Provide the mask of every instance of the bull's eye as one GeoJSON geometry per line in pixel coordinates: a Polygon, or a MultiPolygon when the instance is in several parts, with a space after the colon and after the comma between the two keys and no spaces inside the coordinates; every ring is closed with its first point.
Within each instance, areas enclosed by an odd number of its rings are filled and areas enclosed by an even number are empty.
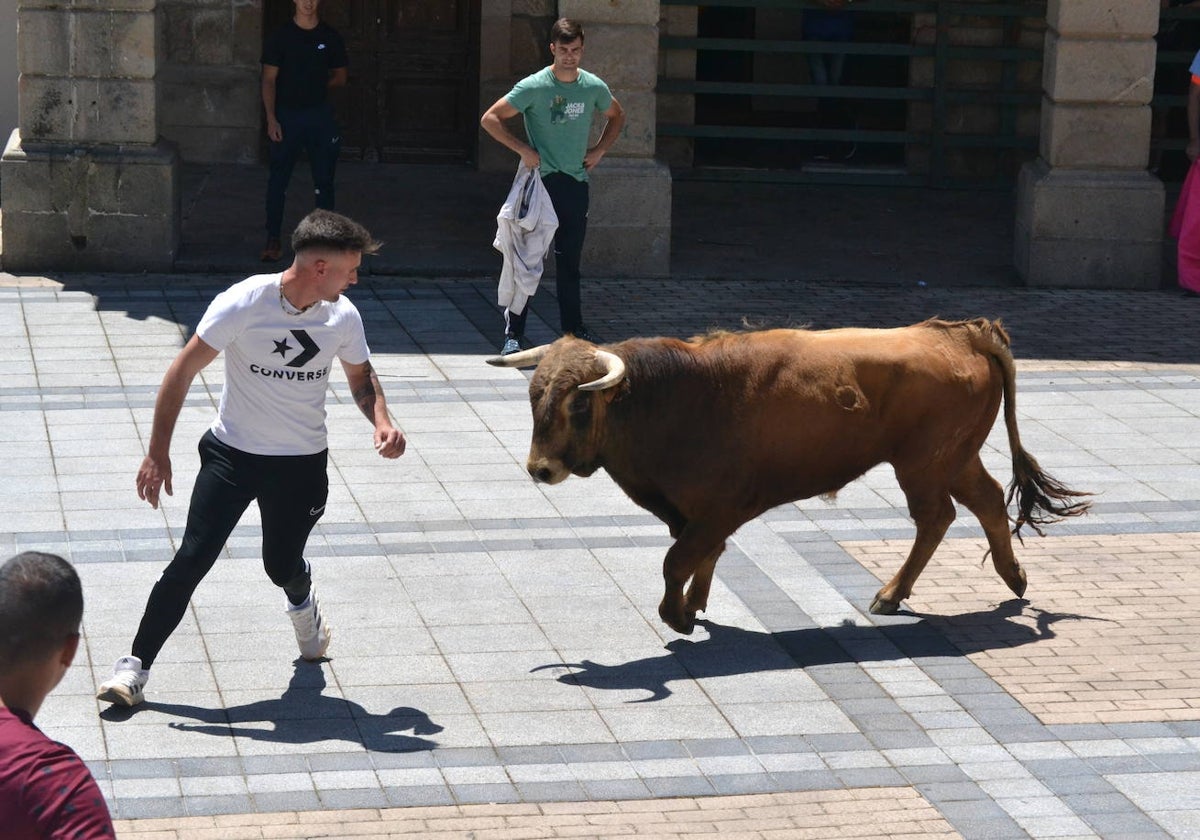
{"type": "Polygon", "coordinates": [[[570,419],[572,425],[577,428],[586,426],[590,421],[592,406],[592,399],[590,394],[584,393],[578,393],[572,399],[569,407],[570,419]]]}

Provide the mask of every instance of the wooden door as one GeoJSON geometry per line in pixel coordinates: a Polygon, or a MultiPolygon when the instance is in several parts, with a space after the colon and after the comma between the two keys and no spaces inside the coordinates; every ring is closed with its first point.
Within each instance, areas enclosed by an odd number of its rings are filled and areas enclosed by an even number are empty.
{"type": "MultiPolygon", "coordinates": [[[[343,159],[394,162],[467,162],[474,159],[478,122],[479,0],[322,0],[320,15],[344,37],[349,58],[349,80],[346,88],[333,96],[343,134],[343,159]]],[[[290,0],[266,0],[265,31],[288,19],[294,10],[290,0]]]]}

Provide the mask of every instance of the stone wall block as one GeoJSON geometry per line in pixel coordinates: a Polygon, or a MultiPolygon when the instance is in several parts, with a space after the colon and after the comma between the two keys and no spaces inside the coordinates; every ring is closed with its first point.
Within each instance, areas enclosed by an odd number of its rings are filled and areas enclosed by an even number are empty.
{"type": "Polygon", "coordinates": [[[639,24],[657,25],[660,13],[658,0],[561,0],[558,4],[560,16],[576,19],[583,23],[587,42],[591,40],[591,24],[602,23],[639,24]]]}
{"type": "Polygon", "coordinates": [[[119,12],[123,13],[138,12],[153,12],[162,0],[21,0],[21,8],[51,10],[61,13],[68,9],[72,12],[119,12]]]}
{"type": "Polygon", "coordinates": [[[196,10],[192,16],[191,27],[192,36],[198,45],[195,53],[197,64],[227,66],[233,62],[233,46],[231,26],[233,19],[228,8],[196,10]]]}
{"type": "Polygon", "coordinates": [[[109,38],[112,57],[112,72],[119,77],[141,79],[153,79],[157,71],[158,60],[157,17],[153,12],[112,15],[109,38]]]}
{"type": "Polygon", "coordinates": [[[653,90],[657,77],[658,32],[656,26],[629,26],[606,24],[592,27],[588,30],[583,65],[587,69],[603,78],[617,97],[621,98],[621,92],[653,90]]]}
{"type": "Polygon", "coordinates": [[[48,76],[67,76],[70,71],[71,57],[69,47],[70,16],[56,10],[28,9],[23,6],[18,9],[18,24],[20,36],[17,40],[19,73],[48,76]]]}
{"type": "Polygon", "coordinates": [[[1090,102],[1145,105],[1149,103],[1153,94],[1153,80],[1155,68],[1155,42],[1151,40],[1126,41],[1112,40],[1070,40],[1062,38],[1051,38],[1045,50],[1044,82],[1046,94],[1057,103],[1070,102],[1090,102]]]}
{"type": "Polygon", "coordinates": [[[583,271],[590,276],[666,276],[669,272],[671,201],[671,178],[669,170],[664,164],[648,159],[606,158],[591,175],[589,223],[583,258],[583,271]]]}
{"type": "Polygon", "coordinates": [[[45,165],[35,156],[33,163],[21,147],[19,130],[14,130],[10,136],[3,160],[3,177],[0,181],[0,203],[3,207],[6,226],[12,212],[37,213],[66,213],[72,201],[76,183],[79,179],[75,176],[73,166],[76,161],[74,157],[64,156],[57,161],[57,165],[45,165]]]}
{"type": "Polygon", "coordinates": [[[227,9],[200,8],[184,6],[168,6],[165,11],[164,31],[166,55],[168,62],[191,65],[213,65],[228,66],[233,63],[232,18],[227,9]]]}
{"type": "Polygon", "coordinates": [[[157,90],[153,81],[139,81],[116,79],[82,80],[76,87],[80,106],[73,135],[76,140],[106,144],[153,144],[158,138],[157,113],[157,90]]]}
{"type": "Polygon", "coordinates": [[[480,79],[508,78],[511,71],[511,46],[508,35],[509,23],[508,19],[484,19],[481,23],[480,46],[480,79]]]}
{"type": "Polygon", "coordinates": [[[182,159],[190,163],[229,163],[254,164],[260,161],[260,132],[256,128],[233,126],[199,126],[189,127],[168,138],[177,146],[182,159]]]}
{"type": "Polygon", "coordinates": [[[4,251],[6,271],[81,270],[170,270],[179,245],[179,190],[176,150],[166,144],[137,148],[108,146],[85,151],[75,144],[37,144],[25,149],[18,132],[14,132],[0,162],[0,182],[5,188],[4,251]],[[10,186],[19,186],[20,196],[7,194],[10,186]]]}
{"type": "Polygon", "coordinates": [[[1046,15],[1047,24],[1062,36],[1103,36],[1140,39],[1150,39],[1158,31],[1158,4],[1136,0],[1049,0],[1046,15]]]}
{"type": "MultiPolygon", "coordinates": [[[[653,157],[656,139],[656,111],[655,96],[652,92],[638,91],[627,93],[620,93],[613,91],[625,111],[626,121],[619,138],[608,154],[626,157],[653,157]]],[[[592,143],[596,142],[605,123],[603,116],[597,115],[594,120],[592,134],[592,143]]]]}
{"type": "Polygon", "coordinates": [[[163,207],[169,206],[176,188],[174,172],[166,167],[141,164],[135,161],[95,161],[89,165],[87,173],[87,198],[89,211],[93,214],[117,214],[150,218],[160,215],[163,207]]]}
{"type": "Polygon", "coordinates": [[[18,97],[19,119],[23,138],[27,141],[66,141],[71,139],[76,107],[74,84],[68,78],[39,76],[23,74],[18,79],[18,97]]]}
{"type": "Polygon", "coordinates": [[[116,56],[111,43],[114,32],[112,13],[105,11],[71,13],[72,23],[72,52],[71,75],[77,77],[94,78],[114,76],[113,61],[116,56]]]}
{"type": "Polygon", "coordinates": [[[232,51],[231,62],[234,67],[252,66],[257,74],[260,68],[262,36],[262,12],[259,4],[252,2],[234,2],[232,6],[231,25],[231,45],[232,51]]]}
{"type": "Polygon", "coordinates": [[[514,16],[543,17],[554,19],[559,16],[557,12],[557,3],[553,0],[512,0],[510,14],[514,16]]]}
{"type": "Polygon", "coordinates": [[[1028,285],[1082,288],[1157,288],[1160,281],[1162,250],[1162,225],[1165,201],[1163,184],[1146,171],[1130,172],[1076,171],[1052,168],[1042,159],[1023,166],[1018,181],[1018,202],[1014,241],[1014,263],[1028,285]]]}
{"type": "Polygon", "coordinates": [[[526,18],[512,18],[511,23],[509,47],[511,62],[512,83],[550,63],[548,31],[553,20],[526,18]]]}
{"type": "MultiPolygon", "coordinates": [[[[1164,188],[1160,182],[1145,171],[1132,173],[1033,169],[1042,175],[1032,186],[1033,200],[1018,207],[1017,222],[1036,239],[1087,239],[1140,242],[1160,242],[1163,236],[1160,221],[1164,205],[1164,188]]],[[[1027,166],[1022,172],[1030,172],[1027,166]]]]}
{"type": "Polygon", "coordinates": [[[1040,146],[1041,156],[1052,165],[1070,168],[1125,169],[1145,169],[1149,158],[1151,109],[1147,106],[1095,105],[1050,105],[1044,101],[1042,112],[1040,146]],[[1121,138],[1121,142],[1114,142],[1113,138],[1121,138]]]}
{"type": "Polygon", "coordinates": [[[163,125],[184,126],[243,126],[259,114],[261,100],[258,74],[249,68],[204,68],[199,72],[185,72],[180,68],[172,68],[160,75],[159,84],[164,94],[160,107],[163,125]]]}

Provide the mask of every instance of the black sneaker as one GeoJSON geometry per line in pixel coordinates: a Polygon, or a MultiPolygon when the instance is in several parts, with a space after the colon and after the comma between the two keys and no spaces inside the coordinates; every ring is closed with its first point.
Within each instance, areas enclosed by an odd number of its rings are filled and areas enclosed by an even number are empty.
{"type": "Polygon", "coordinates": [[[519,342],[516,337],[506,336],[500,352],[501,357],[516,353],[522,350],[519,342]]]}
{"type": "Polygon", "coordinates": [[[600,340],[592,334],[590,332],[585,326],[582,325],[571,333],[577,338],[594,344],[601,344],[600,340]]]}

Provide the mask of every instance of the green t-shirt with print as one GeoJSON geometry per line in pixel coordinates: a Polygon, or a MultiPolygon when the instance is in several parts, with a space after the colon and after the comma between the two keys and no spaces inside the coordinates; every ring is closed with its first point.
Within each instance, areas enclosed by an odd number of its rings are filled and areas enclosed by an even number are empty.
{"type": "Polygon", "coordinates": [[[539,153],[541,160],[540,172],[542,176],[555,172],[565,173],[580,181],[588,181],[588,176],[583,165],[594,111],[608,111],[613,98],[607,84],[594,74],[580,68],[576,81],[565,84],[556,78],[550,66],[519,81],[505,97],[509,104],[522,113],[529,142],[539,153]]]}

